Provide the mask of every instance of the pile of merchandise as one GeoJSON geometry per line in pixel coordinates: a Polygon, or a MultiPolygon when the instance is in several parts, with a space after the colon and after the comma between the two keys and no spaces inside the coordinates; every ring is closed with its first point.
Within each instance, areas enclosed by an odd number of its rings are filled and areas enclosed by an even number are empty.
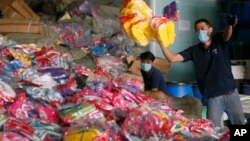
{"type": "Polygon", "coordinates": [[[143,89],[143,82],[134,77],[125,77],[126,66],[121,59],[107,55],[95,57],[96,66],[95,70],[91,70],[82,65],[75,64],[69,54],[61,52],[55,51],[53,47],[38,47],[33,44],[11,44],[8,42],[1,44],[0,103],[1,114],[0,123],[1,128],[0,137],[1,140],[18,140],[22,141],[35,140],[56,141],[61,140],[72,141],[70,140],[99,141],[117,141],[128,140],[132,141],[151,140],[172,140],[170,139],[186,140],[208,136],[215,139],[223,139],[228,138],[228,130],[215,127],[209,120],[203,119],[187,119],[182,116],[182,111],[169,107],[167,102],[163,102],[156,101],[146,96],[142,93],[143,89]]]}

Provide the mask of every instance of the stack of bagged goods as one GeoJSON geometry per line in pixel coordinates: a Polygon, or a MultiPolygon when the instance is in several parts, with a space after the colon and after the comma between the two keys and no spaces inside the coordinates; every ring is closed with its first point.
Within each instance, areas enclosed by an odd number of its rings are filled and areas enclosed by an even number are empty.
{"type": "Polygon", "coordinates": [[[223,139],[228,137],[229,131],[227,128],[223,129],[215,126],[211,121],[204,119],[188,119],[183,116],[183,111],[175,109],[169,106],[167,101],[157,101],[143,94],[143,80],[136,77],[126,75],[126,66],[121,58],[108,55],[104,55],[95,57],[96,67],[92,70],[83,65],[75,64],[72,60],[72,56],[67,53],[59,52],[52,47],[39,47],[34,44],[15,44],[9,45],[9,41],[5,39],[1,44],[1,52],[0,95],[0,107],[1,113],[0,124],[1,128],[0,137],[1,140],[21,140],[26,141],[33,140],[56,141],[67,140],[101,141],[144,140],[190,140],[207,136],[213,139],[223,139]]]}

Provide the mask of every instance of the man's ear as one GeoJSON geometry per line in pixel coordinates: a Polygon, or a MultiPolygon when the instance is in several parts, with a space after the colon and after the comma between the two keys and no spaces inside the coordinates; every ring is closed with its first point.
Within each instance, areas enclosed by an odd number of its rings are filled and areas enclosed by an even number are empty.
{"type": "Polygon", "coordinates": [[[213,27],[209,27],[209,33],[211,34],[213,31],[213,27]]]}

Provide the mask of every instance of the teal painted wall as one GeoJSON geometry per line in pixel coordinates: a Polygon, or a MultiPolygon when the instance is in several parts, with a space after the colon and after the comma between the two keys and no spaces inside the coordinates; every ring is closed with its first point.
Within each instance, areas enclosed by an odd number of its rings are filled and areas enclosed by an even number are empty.
{"type": "MultiPolygon", "coordinates": [[[[196,43],[197,43],[198,40],[195,34],[195,32],[193,26],[195,21],[200,18],[205,18],[209,20],[214,27],[215,29],[217,25],[220,9],[220,4],[215,0],[176,0],[179,11],[180,17],[180,21],[176,22],[175,24],[176,34],[176,38],[175,42],[171,47],[170,45],[170,50],[175,53],[176,53],[183,50],[196,43]],[[190,22],[190,27],[189,25],[190,30],[180,30],[178,24],[179,24],[181,20],[187,21],[190,22]]],[[[172,64],[172,65],[169,72],[166,76],[166,79],[170,81],[190,82],[195,81],[195,76],[193,64],[192,62],[187,62],[185,63],[176,63],[172,64]]],[[[165,6],[173,1],[174,0],[155,0],[155,7],[151,9],[155,9],[155,14],[159,16],[163,15],[162,14],[162,11],[165,6]]],[[[160,48],[157,43],[155,47],[155,55],[159,57],[165,58],[162,53],[161,49],[160,48]]]]}

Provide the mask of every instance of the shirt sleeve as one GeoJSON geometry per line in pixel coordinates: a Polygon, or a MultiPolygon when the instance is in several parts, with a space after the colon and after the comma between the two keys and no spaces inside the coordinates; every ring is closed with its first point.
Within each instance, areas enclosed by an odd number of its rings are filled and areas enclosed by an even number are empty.
{"type": "Polygon", "coordinates": [[[141,73],[143,78],[144,86],[144,90],[150,90],[150,88],[147,81],[148,81],[146,77],[145,71],[144,73],[141,69],[141,73]]]}
{"type": "Polygon", "coordinates": [[[213,36],[213,40],[219,42],[219,44],[220,44],[226,47],[230,46],[230,45],[232,41],[232,36],[228,41],[224,41],[223,37],[223,33],[218,33],[214,35],[213,36]]]}
{"type": "Polygon", "coordinates": [[[184,60],[182,61],[184,62],[188,61],[193,60],[192,54],[193,50],[193,47],[190,47],[178,53],[183,57],[184,60]]]}

